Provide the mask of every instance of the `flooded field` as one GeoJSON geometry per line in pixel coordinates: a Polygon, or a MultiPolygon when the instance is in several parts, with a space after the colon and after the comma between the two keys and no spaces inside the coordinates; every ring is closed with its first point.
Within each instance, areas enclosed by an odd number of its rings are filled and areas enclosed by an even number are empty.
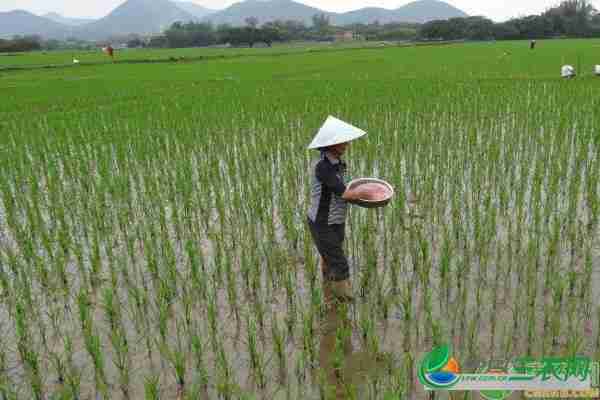
{"type": "Polygon", "coordinates": [[[452,344],[454,355],[465,368],[490,359],[579,355],[600,359],[600,184],[600,117],[597,93],[600,81],[589,73],[568,81],[559,80],[561,60],[570,55],[592,60],[596,41],[543,41],[534,55],[520,42],[417,48],[353,49],[346,51],[253,56],[183,64],[98,65],[81,68],[0,72],[0,90],[6,94],[0,113],[0,399],[428,399],[415,373],[421,357],[436,345],[452,344]],[[327,115],[336,115],[369,132],[348,152],[349,179],[375,176],[393,184],[396,195],[385,209],[351,208],[346,234],[355,304],[328,305],[317,254],[306,225],[311,161],[317,155],[305,149],[327,115]],[[509,48],[513,59],[498,58],[509,48]]]}

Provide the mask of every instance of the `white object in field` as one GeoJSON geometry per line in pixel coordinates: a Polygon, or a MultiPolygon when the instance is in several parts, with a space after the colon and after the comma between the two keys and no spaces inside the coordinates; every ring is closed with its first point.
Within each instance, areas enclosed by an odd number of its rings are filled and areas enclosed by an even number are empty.
{"type": "Polygon", "coordinates": [[[81,62],[77,59],[73,59],[73,63],[75,64],[79,64],[81,62]]]}
{"type": "Polygon", "coordinates": [[[317,134],[308,148],[311,149],[317,149],[332,146],[337,144],[349,142],[357,139],[367,134],[366,132],[356,127],[338,119],[330,115],[317,134]]]}
{"type": "Polygon", "coordinates": [[[600,76],[600,65],[596,65],[595,68],[595,74],[600,76]]]}
{"type": "Polygon", "coordinates": [[[564,65],[561,70],[561,76],[564,78],[569,78],[575,76],[575,70],[573,66],[569,65],[564,65]]]}

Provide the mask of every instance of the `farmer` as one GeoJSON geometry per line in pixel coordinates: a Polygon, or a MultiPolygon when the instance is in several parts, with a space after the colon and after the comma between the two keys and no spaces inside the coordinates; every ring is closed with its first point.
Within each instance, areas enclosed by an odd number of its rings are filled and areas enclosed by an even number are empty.
{"type": "Polygon", "coordinates": [[[106,46],[108,47],[103,48],[103,50],[110,58],[114,60],[114,48],[110,45],[106,46]]]}
{"type": "Polygon", "coordinates": [[[353,301],[353,296],[350,282],[349,267],[343,246],[345,231],[347,204],[360,198],[360,191],[347,189],[344,178],[346,166],[342,158],[347,149],[350,142],[363,136],[367,133],[334,117],[329,117],[308,148],[320,150],[320,156],[313,164],[311,172],[312,183],[310,208],[308,214],[308,223],[313,240],[321,256],[320,262],[323,275],[324,294],[326,302],[331,303],[334,299],[340,302],[353,301]]]}

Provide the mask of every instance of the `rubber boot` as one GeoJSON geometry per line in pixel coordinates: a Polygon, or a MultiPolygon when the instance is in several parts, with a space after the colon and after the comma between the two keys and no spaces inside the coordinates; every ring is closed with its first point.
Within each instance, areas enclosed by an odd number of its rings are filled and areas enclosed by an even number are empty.
{"type": "Polygon", "coordinates": [[[354,301],[354,297],[351,284],[349,279],[341,281],[330,281],[327,277],[328,267],[324,259],[321,256],[320,263],[323,276],[323,289],[325,304],[329,305],[335,300],[339,302],[350,302],[354,301]]]}
{"type": "Polygon", "coordinates": [[[322,257],[320,260],[321,271],[322,269],[323,283],[322,287],[323,289],[323,298],[326,309],[330,309],[334,305],[335,301],[335,297],[332,290],[326,277],[327,275],[327,265],[322,257]]]}
{"type": "Polygon", "coordinates": [[[337,301],[344,302],[350,302],[354,301],[354,296],[351,284],[349,279],[341,281],[330,281],[329,284],[332,292],[337,301]]]}

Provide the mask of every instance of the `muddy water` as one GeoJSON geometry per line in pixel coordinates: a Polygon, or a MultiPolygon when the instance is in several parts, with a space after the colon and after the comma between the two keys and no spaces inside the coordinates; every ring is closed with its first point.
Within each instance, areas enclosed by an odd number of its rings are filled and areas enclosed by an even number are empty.
{"type": "MultiPolygon", "coordinates": [[[[434,343],[423,308],[424,286],[416,275],[409,250],[411,237],[408,231],[395,236],[389,248],[403,256],[397,266],[400,276],[400,293],[392,292],[390,286],[391,259],[384,260],[385,250],[381,245],[376,274],[391,303],[388,320],[375,311],[375,289],[345,313],[328,311],[315,317],[315,330],[312,337],[316,351],[315,360],[302,360],[303,343],[302,318],[309,312],[311,296],[303,255],[289,250],[295,246],[288,241],[277,206],[272,212],[276,244],[273,249],[283,254],[282,267],[297,271],[293,284],[299,321],[285,340],[287,370],[282,373],[278,369],[270,333],[272,321],[276,320],[282,328],[290,314],[283,287],[269,287],[266,270],[261,278],[260,288],[265,314],[265,326],[259,330],[259,349],[264,356],[269,385],[265,390],[257,390],[249,361],[246,316],[254,317],[252,294],[245,293],[241,281],[237,282],[241,318],[238,322],[229,305],[227,291],[219,286],[215,291],[219,337],[228,358],[237,393],[256,393],[256,398],[318,399],[327,386],[333,388],[333,398],[349,398],[348,391],[354,391],[361,398],[382,398],[375,383],[380,377],[388,388],[390,371],[413,372],[412,399],[422,399],[426,395],[414,379],[414,368],[403,363],[405,341],[416,362],[434,343]],[[379,352],[373,354],[361,334],[360,320],[373,311],[376,336],[379,341],[379,352]],[[401,297],[412,279],[415,283],[410,292],[412,317],[408,327],[402,317],[401,297]],[[342,341],[338,339],[339,331],[347,331],[342,341]],[[298,368],[302,361],[306,369],[298,368]]],[[[468,285],[467,303],[463,311],[455,309],[461,294],[457,290],[456,274],[452,278],[449,302],[440,301],[445,290],[439,269],[443,234],[439,223],[427,219],[418,223],[427,240],[432,265],[428,289],[432,297],[432,315],[444,324],[445,338],[453,343],[462,366],[469,365],[470,359],[522,355],[528,351],[528,331],[526,258],[523,250],[510,261],[507,257],[509,241],[520,242],[523,238],[510,238],[506,220],[499,221],[493,249],[504,255],[487,263],[484,270],[479,259],[471,259],[471,273],[464,276],[463,285],[468,285]],[[475,329],[474,355],[469,354],[468,337],[471,329],[475,329]],[[499,287],[496,294],[493,289],[494,279],[499,271],[499,287]],[[495,339],[492,343],[492,320],[496,325],[495,339]],[[477,305],[476,294],[479,288],[482,301],[477,305]],[[453,337],[448,334],[453,327],[456,333],[453,337]]],[[[122,320],[130,345],[130,398],[144,398],[144,380],[153,375],[160,377],[160,389],[164,399],[177,398],[178,389],[173,366],[157,344],[158,307],[151,299],[145,311],[147,323],[138,323],[135,309],[131,305],[131,287],[144,289],[152,299],[156,291],[144,260],[145,250],[142,243],[136,243],[138,265],[130,264],[124,248],[126,238],[114,227],[108,234],[116,244],[112,251],[130,269],[131,281],[128,287],[120,276],[118,295],[123,308],[122,320]]],[[[73,365],[81,374],[81,398],[96,398],[92,360],[86,350],[77,313],[76,294],[85,283],[79,269],[90,270],[90,264],[79,266],[71,259],[67,267],[72,292],[65,297],[50,295],[33,279],[32,286],[33,298],[38,302],[39,314],[31,317],[31,334],[39,351],[46,393],[55,393],[62,389],[50,357],[54,353],[66,359],[64,338],[69,337],[73,343],[73,365]],[[47,344],[42,343],[43,331],[47,332],[47,344]]],[[[561,315],[557,352],[564,351],[573,332],[587,332],[580,353],[592,356],[596,350],[600,281],[600,250],[597,231],[582,238],[592,246],[592,279],[589,299],[574,298],[576,321],[568,321],[569,296],[565,295],[561,308],[555,312],[551,294],[545,286],[543,276],[546,266],[542,257],[536,281],[534,336],[546,339],[550,334],[544,327],[542,314],[561,315]],[[585,305],[590,305],[592,325],[585,327],[585,305]]],[[[185,326],[180,292],[170,310],[168,345],[174,348],[178,347],[178,337],[188,338],[193,332],[202,338],[206,349],[204,365],[208,372],[209,385],[204,392],[208,398],[218,398],[219,371],[211,345],[205,305],[194,304],[190,328],[185,326]]],[[[10,297],[5,297],[0,307],[2,345],[7,354],[5,375],[15,387],[29,394],[27,374],[17,350],[14,317],[10,311],[10,297]]],[[[119,372],[114,365],[115,354],[110,344],[110,332],[102,306],[102,289],[92,296],[95,328],[103,343],[106,378],[112,398],[123,398],[119,383],[119,372]]],[[[583,258],[579,252],[573,259],[567,245],[560,248],[558,269],[565,280],[572,269],[580,277],[584,273],[583,258]]],[[[212,273],[219,243],[216,236],[203,231],[195,238],[212,273]]],[[[189,264],[183,244],[177,242],[174,224],[168,224],[168,235],[173,245],[182,287],[189,264]]],[[[353,285],[358,291],[366,266],[362,248],[358,247],[351,260],[353,285]]],[[[4,210],[0,207],[0,247],[18,252],[17,243],[4,223],[4,210]]],[[[107,288],[110,278],[106,248],[102,247],[101,288],[107,288]]],[[[185,381],[188,386],[198,381],[198,372],[191,357],[187,362],[185,381]]],[[[242,254],[233,248],[230,254],[234,270],[239,272],[244,262],[242,254]]],[[[377,237],[385,237],[386,230],[398,222],[382,220],[377,237]]],[[[75,243],[82,248],[86,261],[90,255],[89,243],[79,237],[75,243]]],[[[350,240],[362,237],[360,227],[349,226],[348,234],[350,240]]],[[[219,215],[214,209],[208,224],[213,227],[219,224],[219,215]]],[[[459,251],[451,272],[456,273],[463,255],[459,251]]],[[[256,226],[256,236],[266,237],[266,226],[256,226]]],[[[541,346],[537,339],[533,353],[540,354],[541,346]]],[[[413,212],[427,215],[427,211],[416,208],[413,212]]],[[[168,220],[172,219],[172,210],[167,207],[168,220]]],[[[579,277],[576,289],[581,289],[582,281],[579,277]]],[[[40,257],[48,256],[40,249],[40,257]]]]}

